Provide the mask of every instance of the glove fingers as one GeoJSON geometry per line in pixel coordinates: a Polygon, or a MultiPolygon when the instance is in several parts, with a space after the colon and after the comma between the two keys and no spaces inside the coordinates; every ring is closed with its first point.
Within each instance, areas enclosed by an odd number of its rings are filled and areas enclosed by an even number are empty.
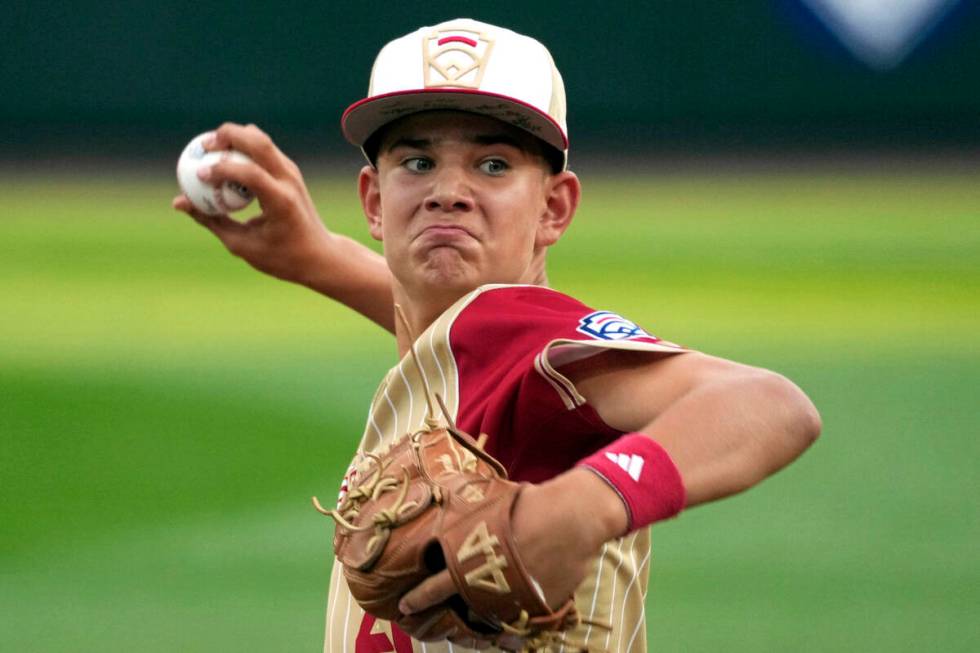
{"type": "Polygon", "coordinates": [[[456,644],[471,648],[480,649],[487,648],[492,643],[468,627],[453,610],[443,605],[414,614],[400,617],[396,622],[400,629],[415,639],[421,641],[439,641],[448,640],[456,644]]]}
{"type": "Polygon", "coordinates": [[[410,614],[422,611],[428,608],[444,602],[458,592],[450,572],[446,570],[428,578],[407,593],[399,602],[399,610],[404,614],[410,614]]]}

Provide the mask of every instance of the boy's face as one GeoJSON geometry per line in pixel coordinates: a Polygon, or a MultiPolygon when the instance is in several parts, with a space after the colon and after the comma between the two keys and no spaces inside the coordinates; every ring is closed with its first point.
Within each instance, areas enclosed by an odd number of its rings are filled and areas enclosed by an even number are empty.
{"type": "Polygon", "coordinates": [[[367,168],[362,172],[359,189],[372,236],[384,243],[385,256],[396,279],[407,291],[459,296],[485,283],[542,283],[544,250],[556,241],[568,220],[556,228],[554,214],[555,186],[559,179],[574,178],[571,173],[552,174],[533,136],[493,118],[455,111],[434,111],[411,115],[390,126],[382,137],[375,170],[367,168]]]}

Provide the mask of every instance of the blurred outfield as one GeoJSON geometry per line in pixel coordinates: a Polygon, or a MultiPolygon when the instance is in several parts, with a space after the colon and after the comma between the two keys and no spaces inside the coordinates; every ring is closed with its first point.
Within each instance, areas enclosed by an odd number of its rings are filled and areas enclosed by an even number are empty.
{"type": "MultiPolygon", "coordinates": [[[[308,504],[311,494],[331,499],[357,439],[375,383],[395,358],[388,335],[312,293],[260,277],[229,257],[207,233],[168,208],[174,189],[169,168],[152,181],[140,175],[42,180],[27,176],[0,177],[0,645],[3,651],[320,651],[332,529],[308,504]]],[[[552,285],[599,307],[620,311],[664,338],[784,372],[810,393],[825,417],[824,437],[797,464],[745,495],[693,511],[656,529],[650,613],[651,651],[974,651],[980,649],[977,614],[980,592],[978,484],[980,355],[980,178],[976,171],[932,172],[676,174],[616,181],[587,175],[585,203],[569,236],[551,255],[552,285]]],[[[314,198],[332,229],[364,236],[351,181],[312,176],[314,198]]]]}

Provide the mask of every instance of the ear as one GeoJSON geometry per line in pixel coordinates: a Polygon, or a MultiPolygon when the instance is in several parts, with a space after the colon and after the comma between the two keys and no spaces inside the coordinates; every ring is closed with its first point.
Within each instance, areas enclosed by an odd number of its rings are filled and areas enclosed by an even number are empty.
{"type": "Polygon", "coordinates": [[[546,181],[548,187],[545,210],[538,224],[535,241],[535,248],[551,246],[557,242],[571,223],[578,206],[581,194],[581,187],[578,177],[572,171],[564,171],[558,174],[553,175],[546,181]]]}
{"type": "Polygon", "coordinates": [[[381,199],[379,178],[377,169],[367,164],[360,170],[358,181],[358,190],[364,214],[367,220],[371,236],[378,241],[383,241],[382,230],[381,199]]]}

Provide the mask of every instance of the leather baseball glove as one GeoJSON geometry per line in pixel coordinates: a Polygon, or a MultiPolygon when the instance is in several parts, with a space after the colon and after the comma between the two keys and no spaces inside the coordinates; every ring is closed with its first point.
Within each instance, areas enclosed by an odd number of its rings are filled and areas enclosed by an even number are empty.
{"type": "Polygon", "coordinates": [[[558,633],[580,622],[572,597],[553,612],[519,558],[511,531],[512,506],[525,486],[508,480],[501,464],[482,449],[483,437],[479,442],[453,426],[444,429],[433,426],[401,438],[384,451],[366,455],[350,482],[347,493],[335,510],[324,510],[314,498],[316,508],[336,521],[334,548],[353,596],[367,613],[393,622],[413,638],[423,641],[447,640],[474,649],[493,645],[508,651],[536,651],[555,643],[558,633]],[[422,581],[447,567],[459,592],[447,602],[412,615],[402,615],[398,609],[399,598],[422,581]]]}

